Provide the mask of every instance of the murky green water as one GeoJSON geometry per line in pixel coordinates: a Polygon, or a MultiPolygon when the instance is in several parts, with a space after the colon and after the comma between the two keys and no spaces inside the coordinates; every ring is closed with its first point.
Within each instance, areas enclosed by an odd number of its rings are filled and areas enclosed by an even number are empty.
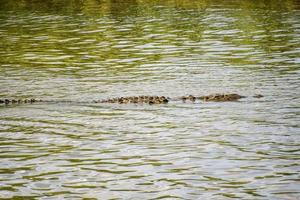
{"type": "Polygon", "coordinates": [[[300,199],[300,88],[300,1],[190,1],[186,0],[170,1],[99,1],[95,0],[83,1],[70,0],[58,1],[19,1],[1,0],[0,8],[0,98],[34,98],[82,101],[129,95],[163,95],[173,97],[189,94],[204,95],[219,92],[233,92],[250,97],[237,102],[186,103],[172,102],[166,105],[124,105],[65,103],[0,106],[0,197],[19,199],[172,199],[300,199]],[[264,98],[259,99],[251,98],[255,94],[264,94],[264,98]]]}

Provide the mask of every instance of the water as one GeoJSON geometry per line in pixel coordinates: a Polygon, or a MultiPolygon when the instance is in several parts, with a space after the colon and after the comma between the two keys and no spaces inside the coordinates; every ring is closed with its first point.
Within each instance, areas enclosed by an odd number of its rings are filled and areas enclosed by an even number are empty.
{"type": "Polygon", "coordinates": [[[38,98],[56,100],[88,101],[130,95],[162,95],[174,97],[190,94],[199,96],[219,92],[237,93],[249,97],[237,102],[208,102],[184,103],[177,101],[164,105],[122,105],[75,103],[36,104],[0,106],[0,197],[11,199],[216,199],[300,199],[300,129],[299,125],[300,47],[300,4],[296,1],[191,1],[187,0],[171,1],[104,1],[15,1],[1,0],[0,8],[0,98],[38,98]],[[256,94],[263,94],[265,98],[252,98],[256,94]]]}

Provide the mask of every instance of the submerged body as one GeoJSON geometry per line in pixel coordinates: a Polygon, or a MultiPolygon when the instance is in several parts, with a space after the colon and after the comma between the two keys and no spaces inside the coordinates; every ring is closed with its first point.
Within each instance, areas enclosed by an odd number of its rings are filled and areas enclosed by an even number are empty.
{"type": "Polygon", "coordinates": [[[203,96],[199,97],[199,99],[206,101],[236,101],[241,98],[245,98],[245,96],[243,96],[236,94],[211,94],[213,95],[203,96]]]}
{"type": "MultiPolygon", "coordinates": [[[[77,102],[80,103],[108,103],[129,104],[148,104],[152,105],[153,104],[165,104],[172,100],[176,101],[177,100],[181,100],[184,102],[188,101],[195,102],[197,99],[205,101],[212,101],[219,102],[232,101],[236,101],[242,98],[246,97],[241,95],[232,93],[233,94],[213,94],[205,96],[201,96],[197,97],[192,95],[184,96],[183,96],[179,98],[173,98],[162,96],[132,96],[115,98],[111,98],[103,100],[99,100],[88,102],[77,102]]],[[[76,104],[76,101],[53,101],[37,99],[0,99],[0,104],[13,104],[34,103],[39,102],[52,103],[69,102],[75,102],[76,104]]],[[[262,95],[255,95],[252,97],[256,98],[260,98],[264,96],[262,95]]]]}

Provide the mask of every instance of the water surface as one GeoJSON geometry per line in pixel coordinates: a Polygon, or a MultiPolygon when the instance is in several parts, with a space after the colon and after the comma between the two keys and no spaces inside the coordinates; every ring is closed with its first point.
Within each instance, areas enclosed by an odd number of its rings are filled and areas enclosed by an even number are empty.
{"type": "Polygon", "coordinates": [[[75,103],[36,104],[0,106],[0,197],[16,199],[81,199],[85,198],[106,199],[300,199],[300,129],[299,125],[300,49],[300,4],[296,1],[191,1],[187,0],[171,1],[78,1],[74,0],[54,1],[14,1],[2,0],[0,6],[0,98],[37,98],[56,100],[88,101],[130,95],[162,95],[174,97],[190,94],[197,96],[220,92],[238,93],[249,97],[237,102],[205,102],[185,103],[177,101],[164,105],[122,105],[75,103]],[[252,98],[256,94],[263,94],[265,98],[252,98]]]}

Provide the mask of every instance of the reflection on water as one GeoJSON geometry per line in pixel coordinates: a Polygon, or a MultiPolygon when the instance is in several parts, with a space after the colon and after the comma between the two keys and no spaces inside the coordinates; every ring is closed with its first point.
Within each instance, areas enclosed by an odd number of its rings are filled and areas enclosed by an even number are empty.
{"type": "Polygon", "coordinates": [[[203,95],[218,92],[235,92],[248,97],[261,92],[265,97],[261,99],[247,98],[238,102],[218,103],[193,103],[171,102],[166,105],[128,105],[70,104],[65,103],[0,106],[0,197],[48,199],[68,198],[73,199],[91,198],[106,199],[231,199],[300,199],[299,99],[300,7],[298,1],[225,1],[141,1],[137,0],[123,1],[78,1],[74,0],[54,1],[14,1],[2,0],[0,6],[0,98],[35,98],[82,101],[127,95],[164,95],[174,97],[190,94],[203,95]]]}

